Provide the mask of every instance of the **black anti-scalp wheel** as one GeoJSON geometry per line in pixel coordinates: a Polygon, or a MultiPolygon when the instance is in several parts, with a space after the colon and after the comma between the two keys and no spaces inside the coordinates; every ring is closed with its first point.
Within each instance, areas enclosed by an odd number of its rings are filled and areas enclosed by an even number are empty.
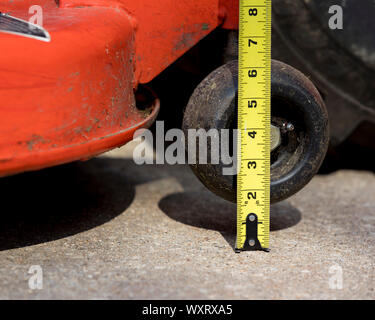
{"type": "MultiPolygon", "coordinates": [[[[272,61],[272,70],[271,129],[272,133],[271,170],[271,203],[286,199],[300,190],[308,183],[317,172],[325,156],[329,141],[328,116],[324,103],[318,91],[309,79],[300,72],[290,66],[278,61],[272,61]]],[[[231,61],[212,72],[198,86],[192,95],[184,112],[183,129],[185,133],[187,148],[189,143],[188,139],[188,129],[203,129],[207,131],[211,129],[235,129],[237,124],[238,61],[231,61]]],[[[219,196],[232,202],[236,202],[236,176],[230,175],[223,175],[224,164],[199,163],[199,148],[197,148],[197,164],[191,164],[192,170],[207,188],[219,196]]],[[[207,155],[211,154],[212,148],[217,148],[208,138],[207,155]]]]}

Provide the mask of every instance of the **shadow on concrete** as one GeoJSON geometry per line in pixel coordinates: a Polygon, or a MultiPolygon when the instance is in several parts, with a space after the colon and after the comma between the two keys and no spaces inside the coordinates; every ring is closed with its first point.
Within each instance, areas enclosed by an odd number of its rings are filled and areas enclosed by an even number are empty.
{"type": "MultiPolygon", "coordinates": [[[[176,193],[163,198],[159,203],[160,209],[171,218],[185,224],[201,228],[219,231],[231,247],[235,248],[236,228],[236,205],[223,200],[208,192],[193,192],[176,193]]],[[[301,219],[301,212],[286,201],[271,206],[271,217],[270,226],[271,232],[288,228],[298,224],[301,219]]]]}
{"type": "Polygon", "coordinates": [[[180,166],[154,165],[139,166],[134,163],[132,159],[102,157],[83,162],[76,162],[33,172],[25,173],[0,179],[0,189],[1,201],[0,212],[1,216],[0,231],[0,251],[29,246],[59,239],[77,234],[99,226],[111,220],[125,211],[131,204],[135,197],[135,189],[137,185],[161,179],[174,177],[180,182],[184,181],[194,185],[197,180],[187,167],[185,169],[180,166]]]}
{"type": "Polygon", "coordinates": [[[95,159],[85,163],[74,163],[34,172],[27,173],[0,179],[1,209],[0,240],[0,250],[5,250],[27,246],[63,238],[93,228],[110,220],[124,211],[132,203],[135,193],[134,185],[119,175],[106,169],[112,165],[105,159],[95,159]]]}
{"type": "MultiPolygon", "coordinates": [[[[78,162],[0,179],[1,209],[0,240],[0,251],[38,244],[59,239],[92,229],[111,220],[125,211],[131,204],[135,197],[135,189],[137,185],[161,179],[174,177],[186,192],[173,194],[162,199],[159,203],[159,207],[171,218],[186,224],[219,231],[233,248],[235,239],[236,206],[212,194],[200,183],[187,166],[178,166],[156,165],[138,166],[130,159],[101,157],[85,162],[78,162]]],[[[298,223],[302,215],[286,201],[272,207],[271,230],[278,230],[290,227],[298,223]]]]}

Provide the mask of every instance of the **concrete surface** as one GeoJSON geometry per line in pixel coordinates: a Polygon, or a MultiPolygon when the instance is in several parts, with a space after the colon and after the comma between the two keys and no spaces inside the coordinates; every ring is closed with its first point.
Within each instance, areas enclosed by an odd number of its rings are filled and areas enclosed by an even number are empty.
{"type": "Polygon", "coordinates": [[[305,189],[288,200],[272,207],[271,252],[233,253],[235,235],[235,206],[218,198],[206,190],[193,175],[187,166],[136,166],[131,159],[131,144],[91,161],[0,179],[0,190],[2,197],[0,235],[0,299],[72,299],[76,298],[91,299],[202,299],[342,299],[375,299],[375,181],[374,174],[369,172],[340,171],[329,175],[317,176],[305,189]],[[43,272],[43,290],[30,290],[28,281],[31,276],[28,272],[31,265],[41,265],[43,272]],[[343,289],[332,287],[340,276],[342,269],[343,289]]]}

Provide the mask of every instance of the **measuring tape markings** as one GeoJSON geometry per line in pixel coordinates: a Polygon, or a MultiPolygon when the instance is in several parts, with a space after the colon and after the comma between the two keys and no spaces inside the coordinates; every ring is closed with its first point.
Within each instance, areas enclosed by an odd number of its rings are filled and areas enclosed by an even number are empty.
{"type": "Polygon", "coordinates": [[[270,110],[271,98],[271,0],[240,0],[239,17],[239,47],[238,102],[238,126],[240,133],[238,142],[240,151],[238,157],[240,171],[237,176],[237,232],[236,251],[249,250],[267,250],[269,246],[270,210],[270,132],[271,114],[270,110]]]}

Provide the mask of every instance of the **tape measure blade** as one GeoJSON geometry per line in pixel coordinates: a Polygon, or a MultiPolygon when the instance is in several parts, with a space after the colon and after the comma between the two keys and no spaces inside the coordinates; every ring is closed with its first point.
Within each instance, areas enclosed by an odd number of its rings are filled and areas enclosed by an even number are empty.
{"type": "Polygon", "coordinates": [[[239,15],[239,32],[238,117],[238,128],[240,132],[238,140],[238,147],[240,151],[238,156],[239,172],[237,176],[237,231],[236,250],[256,250],[269,248],[270,204],[270,130],[271,114],[270,110],[271,98],[271,0],[240,0],[239,15]]]}

